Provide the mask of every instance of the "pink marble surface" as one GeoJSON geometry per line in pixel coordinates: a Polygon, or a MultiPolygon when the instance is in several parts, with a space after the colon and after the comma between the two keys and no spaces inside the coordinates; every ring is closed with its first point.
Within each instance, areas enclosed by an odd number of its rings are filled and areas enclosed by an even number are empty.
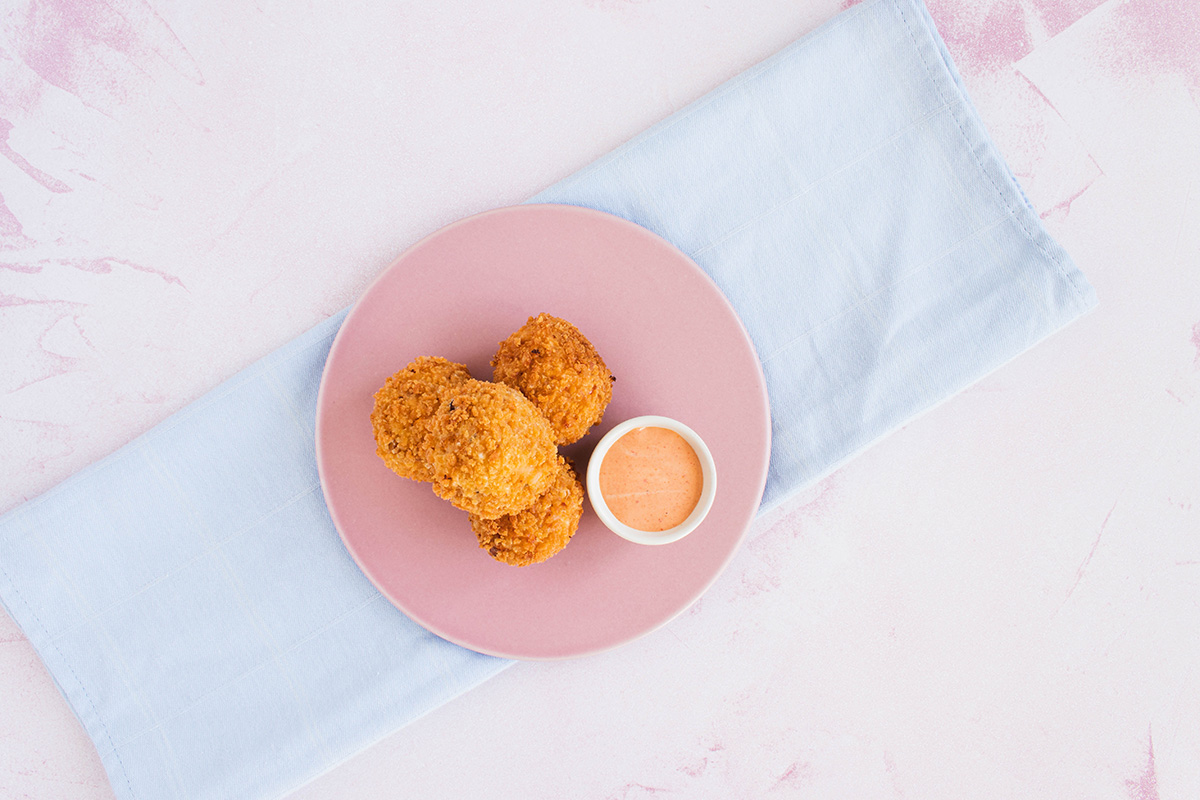
{"type": "MultiPolygon", "coordinates": [[[[933,0],[929,4],[987,124],[1048,225],[1096,286],[1102,308],[963,394],[924,416],[755,526],[748,543],[705,598],[666,628],[616,652],[565,663],[518,665],[295,792],[294,799],[430,797],[1013,797],[1159,799],[1200,796],[1200,111],[1200,4],[1186,0],[933,0]]],[[[176,0],[13,0],[0,15],[0,510],[16,505],[119,446],[237,370],[349,302],[393,255],[424,233],[468,213],[524,199],[835,14],[838,0],[597,0],[383,4],[183,3],[176,0]]],[[[0,613],[0,798],[111,798],[98,757],[19,629],[0,613]]]]}

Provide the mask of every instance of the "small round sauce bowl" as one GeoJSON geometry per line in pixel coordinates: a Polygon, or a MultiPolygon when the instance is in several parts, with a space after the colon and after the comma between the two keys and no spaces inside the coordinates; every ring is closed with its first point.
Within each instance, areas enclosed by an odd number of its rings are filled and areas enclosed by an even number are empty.
{"type": "Polygon", "coordinates": [[[631,542],[648,545],[663,545],[680,540],[698,527],[711,509],[717,488],[716,463],[703,439],[690,428],[678,421],[667,417],[650,415],[632,418],[615,426],[599,441],[592,453],[587,467],[586,482],[587,492],[592,506],[600,520],[613,532],[631,542]],[[662,428],[677,434],[690,446],[699,461],[702,481],[699,497],[688,516],[679,524],[661,531],[650,531],[638,529],[622,522],[610,508],[601,490],[601,469],[606,456],[615,444],[628,433],[640,428],[662,428]]]}

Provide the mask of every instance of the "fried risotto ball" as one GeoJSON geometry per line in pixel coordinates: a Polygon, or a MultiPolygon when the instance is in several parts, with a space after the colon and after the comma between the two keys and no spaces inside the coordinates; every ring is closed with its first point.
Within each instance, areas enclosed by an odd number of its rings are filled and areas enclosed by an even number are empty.
{"type": "Polygon", "coordinates": [[[530,507],[517,513],[490,520],[471,515],[470,521],[481,547],[498,561],[515,566],[523,566],[543,562],[564,548],[576,532],[582,515],[584,491],[580,482],[567,460],[559,456],[556,477],[546,492],[536,499],[530,507]]]}
{"type": "Polygon", "coordinates": [[[439,357],[421,356],[388,378],[383,386],[375,394],[371,420],[377,445],[377,453],[387,466],[402,477],[428,482],[434,479],[420,453],[420,446],[426,434],[428,422],[440,404],[442,393],[449,387],[463,383],[471,378],[466,367],[439,357]]]}
{"type": "Polygon", "coordinates": [[[429,421],[427,434],[421,446],[421,455],[432,472],[434,493],[459,508],[484,519],[493,519],[528,508],[549,486],[557,472],[557,452],[550,424],[520,392],[503,385],[468,379],[445,389],[439,406],[429,421]]]}
{"type": "Polygon", "coordinates": [[[543,313],[535,317],[530,317],[526,324],[502,342],[492,362],[494,380],[519,390],[550,420],[557,445],[566,445],[581,439],[592,426],[599,423],[612,396],[612,384],[615,379],[593,346],[575,326],[562,319],[543,313]]]}

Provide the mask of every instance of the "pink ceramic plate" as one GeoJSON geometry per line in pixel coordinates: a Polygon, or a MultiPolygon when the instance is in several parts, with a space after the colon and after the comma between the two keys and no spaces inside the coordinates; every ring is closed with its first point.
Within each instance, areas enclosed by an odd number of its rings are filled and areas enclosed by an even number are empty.
{"type": "Polygon", "coordinates": [[[566,658],[615,647],[659,627],[693,603],[714,580],[738,546],[759,505],[767,471],[770,429],[766,392],[755,350],[734,312],[712,281],[681,252],[644,228],[605,213],[571,206],[527,205],[491,211],[453,223],[417,243],[381,275],[352,309],[334,343],[325,366],[317,408],[317,457],[322,485],[332,518],[351,554],[371,581],[402,611],[437,635],[480,652],[522,659],[566,658]],[[678,543],[654,548],[633,544],[606,530],[585,501],[585,515],[571,544],[547,562],[519,569],[496,562],[478,547],[466,515],[435,496],[429,486],[395,477],[376,455],[370,420],[374,392],[387,377],[418,355],[439,355],[466,364],[476,378],[491,379],[489,362],[499,341],[543,310],[573,322],[592,341],[618,380],[603,422],[582,441],[564,450],[584,475],[588,452],[606,431],[624,419],[643,414],[666,415],[686,423],[706,441],[716,461],[720,488],[703,526],[678,543]]]}

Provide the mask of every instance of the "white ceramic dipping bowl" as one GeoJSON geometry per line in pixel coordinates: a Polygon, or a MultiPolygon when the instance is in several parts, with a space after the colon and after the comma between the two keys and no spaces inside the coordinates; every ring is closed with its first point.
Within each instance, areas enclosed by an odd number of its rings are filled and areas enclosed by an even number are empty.
{"type": "Polygon", "coordinates": [[[615,426],[600,440],[590,457],[586,478],[587,493],[593,508],[604,525],[626,540],[645,545],[662,545],[680,540],[698,527],[711,509],[717,488],[717,479],[715,462],[706,444],[692,429],[678,421],[667,417],[650,415],[632,418],[615,426]],[[700,497],[689,516],[677,526],[658,532],[643,531],[624,524],[610,510],[600,490],[600,469],[606,455],[613,445],[624,435],[634,429],[648,427],[663,428],[674,432],[684,439],[696,453],[702,469],[702,485],[700,497]]]}

